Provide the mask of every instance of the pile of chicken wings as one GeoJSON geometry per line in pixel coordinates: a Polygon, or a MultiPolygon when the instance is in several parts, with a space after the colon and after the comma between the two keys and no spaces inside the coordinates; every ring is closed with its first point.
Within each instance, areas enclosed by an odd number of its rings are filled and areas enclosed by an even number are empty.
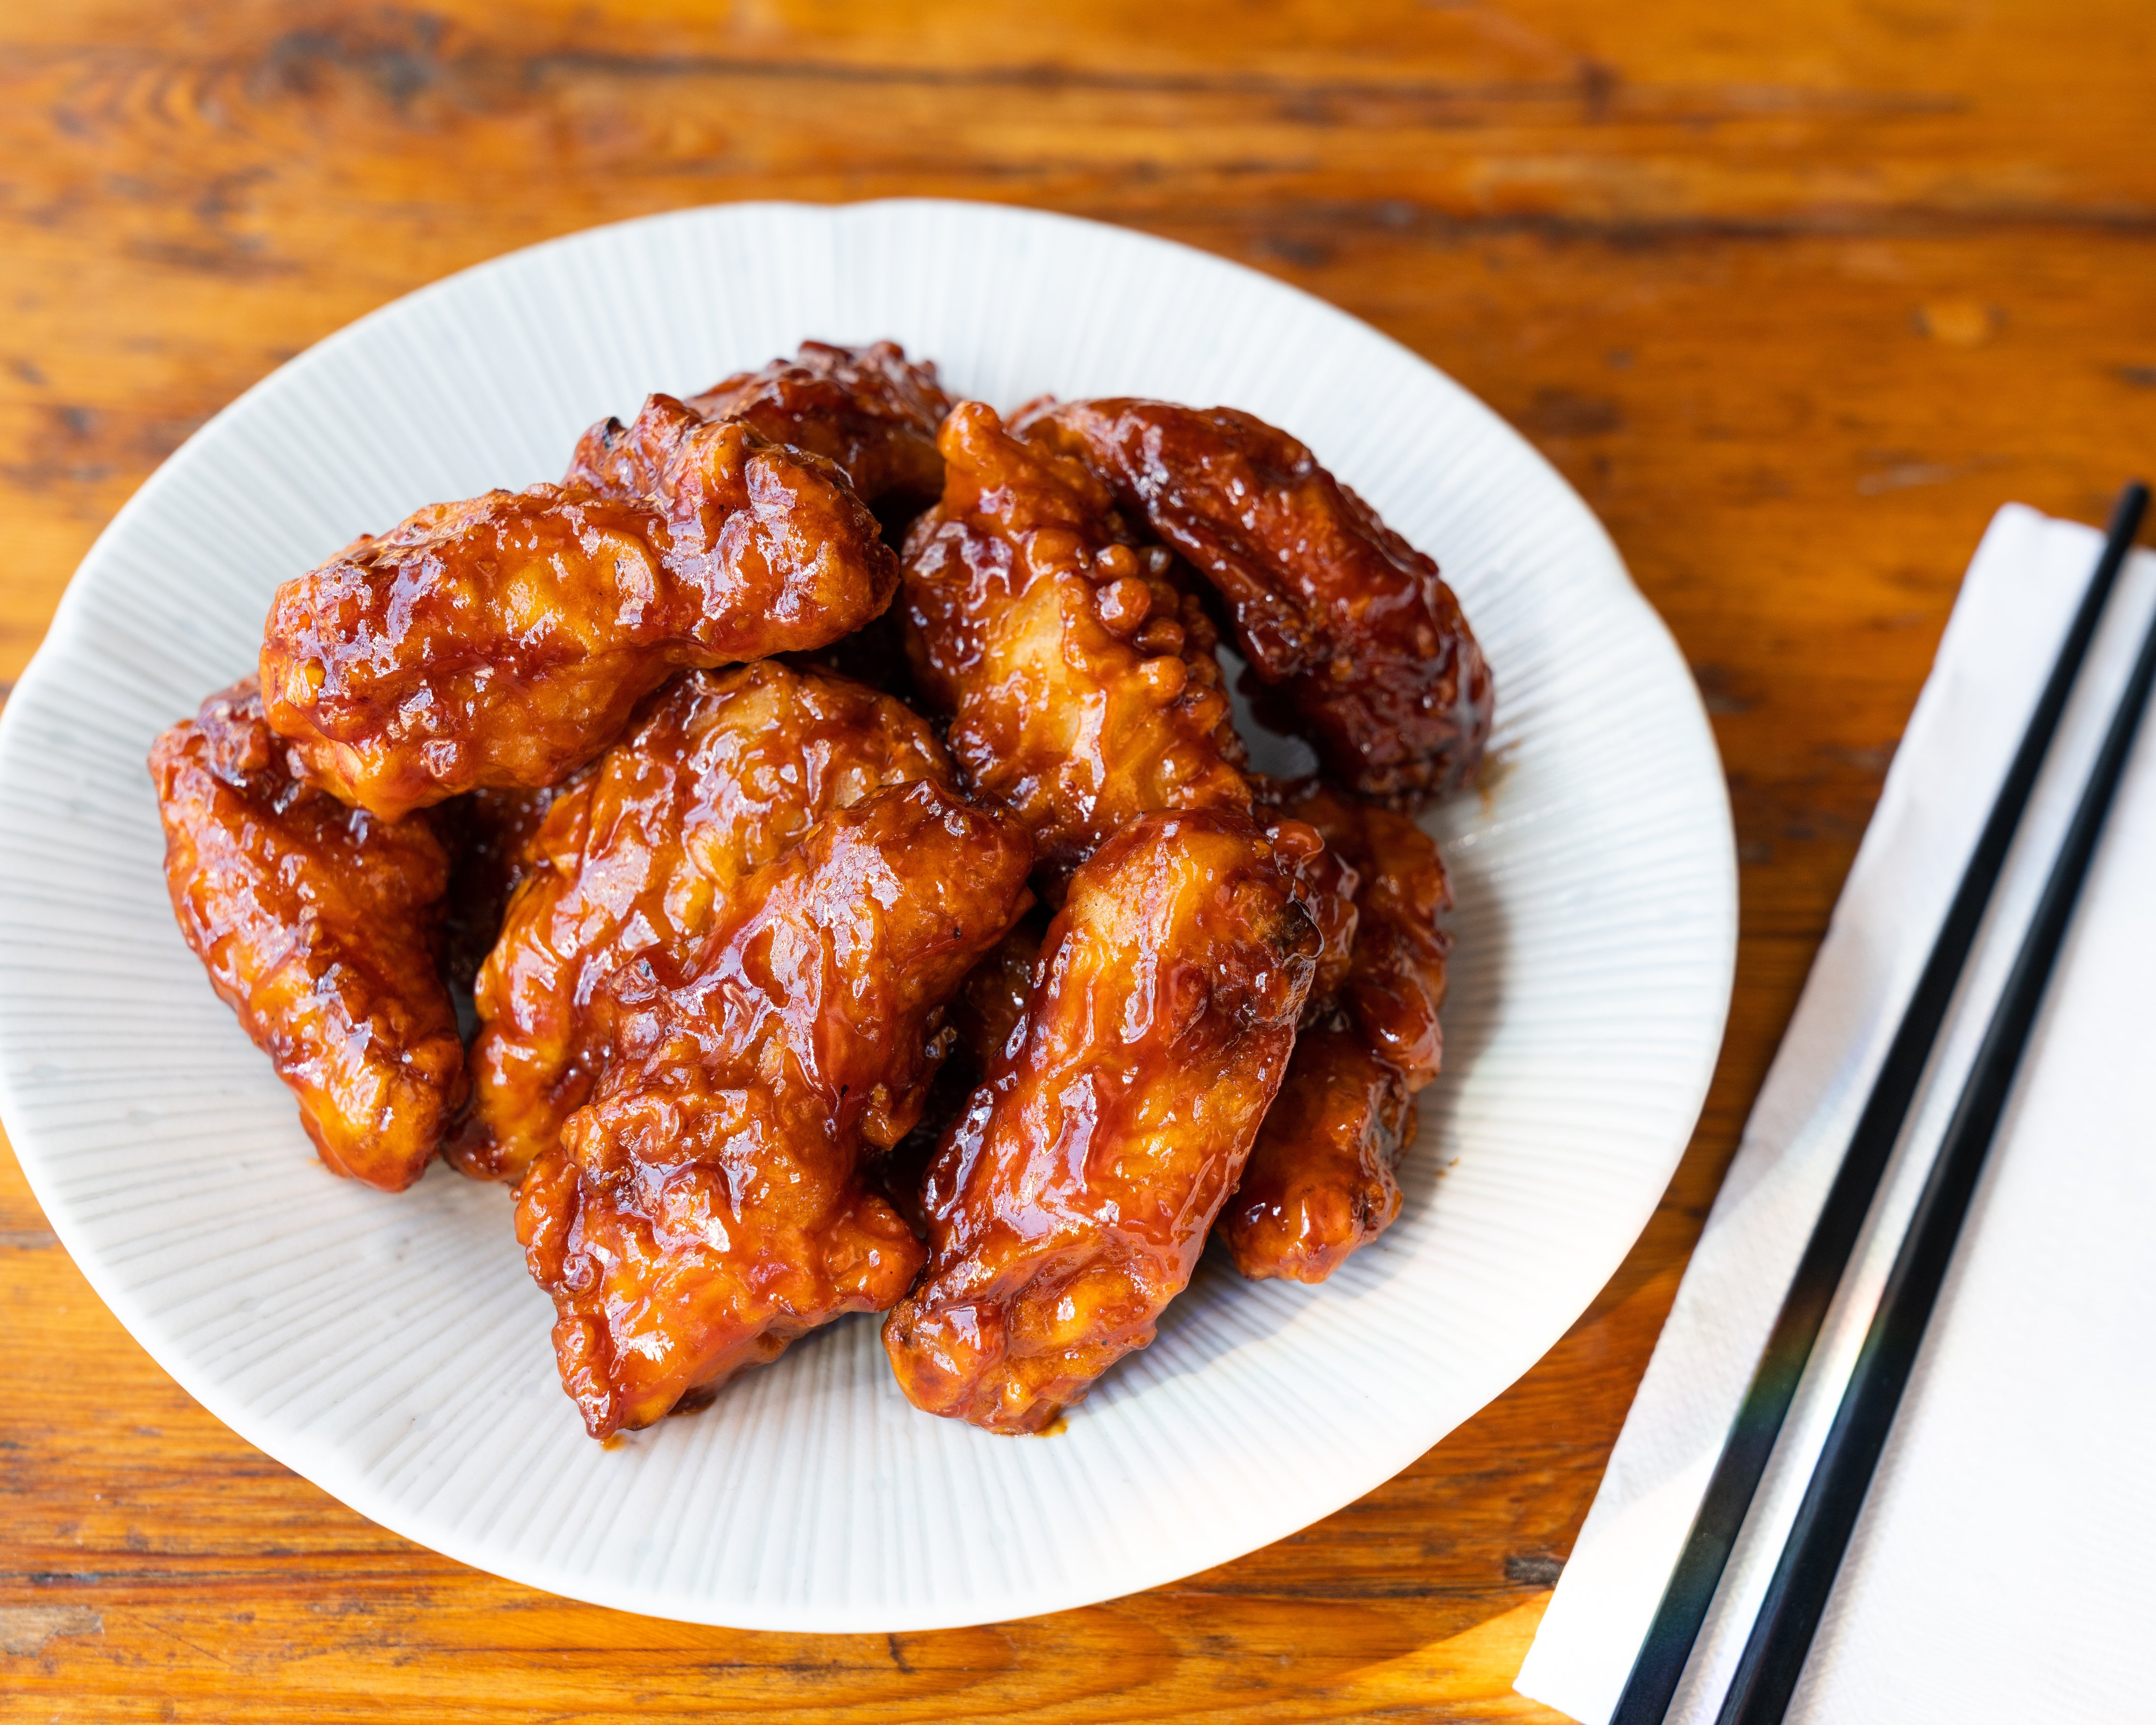
{"type": "Polygon", "coordinates": [[[999,1432],[1040,1431],[1154,1330],[1213,1236],[1245,1276],[1320,1281],[1399,1214],[1396,1165],[1440,1057],[1450,895],[1438,852],[1410,815],[1474,774],[1491,720],[1490,672],[1440,572],[1285,433],[1241,412],[1137,399],[1031,403],[1006,419],[883,342],[800,353],[585,434],[561,483],[430,506],[278,588],[252,676],[161,736],[151,753],[175,914],[214,986],[298,1098],[303,1126],[334,1173],[399,1191],[441,1156],[469,1178],[508,1183],[530,1273],[554,1300],[560,1379],[597,1438],[690,1408],[841,1313],[877,1311],[896,1380],[916,1406],[999,1432]],[[1322,771],[1288,782],[1251,772],[1218,655],[1224,629],[1240,652],[1254,711],[1314,746],[1322,771]]]}

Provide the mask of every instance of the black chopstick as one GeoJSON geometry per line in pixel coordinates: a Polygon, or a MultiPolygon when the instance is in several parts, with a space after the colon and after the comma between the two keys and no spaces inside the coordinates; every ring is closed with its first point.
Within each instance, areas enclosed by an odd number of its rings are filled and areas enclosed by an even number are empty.
{"type": "Polygon", "coordinates": [[[1660,1725],[1671,1703],[1923,1073],[2020,819],[2102,614],[2148,502],[2148,488],[2137,481],[2123,488],[2114,506],[2107,541],[1952,901],[1837,1173],[1612,1718],[1610,1725],[1660,1725]]]}
{"type": "Polygon", "coordinates": [[[1779,1725],[1799,1675],[1924,1335],[2156,678],[2156,621],[2152,621],[1948,1127],[1720,1712],[1717,1725],[1779,1725]]]}

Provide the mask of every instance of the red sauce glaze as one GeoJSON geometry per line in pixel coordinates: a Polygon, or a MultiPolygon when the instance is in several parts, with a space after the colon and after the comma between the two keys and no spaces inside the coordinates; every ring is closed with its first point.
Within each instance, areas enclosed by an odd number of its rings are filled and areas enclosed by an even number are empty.
{"type": "Polygon", "coordinates": [[[1432,559],[1409,545],[1292,437],[1246,413],[1135,399],[1035,404],[1014,418],[1014,430],[1038,445],[1086,460],[1122,504],[1211,582],[1231,606],[1240,649],[1274,698],[1260,705],[1314,742],[1332,774],[1360,794],[1411,803],[1455,789],[1475,772],[1488,735],[1494,699],[1490,672],[1456,599],[1432,559]]]}
{"type": "Polygon", "coordinates": [[[548,485],[429,507],[278,588],[265,628],[259,665],[265,715],[312,782],[388,819],[474,788],[551,785],[591,758],[620,733],[637,701],[683,666],[712,666],[824,646],[883,611],[896,586],[896,562],[872,516],[838,469],[821,457],[772,444],[744,425],[706,422],[670,398],[654,397],[639,419],[689,419],[647,494],[620,496],[548,485]]]}
{"type": "Polygon", "coordinates": [[[921,1281],[886,1322],[885,1343],[903,1390],[920,1408],[1003,1432],[1040,1430],[1122,1356],[1151,1342],[1160,1312],[1186,1286],[1217,1211],[1231,1190],[1286,1068],[1321,944],[1275,847],[1247,815],[1211,810],[1139,817],[1075,873],[1065,903],[1048,930],[1024,1021],[942,1142],[924,1191],[931,1255],[921,1281]]]}
{"type": "Polygon", "coordinates": [[[159,737],[149,757],[167,841],[166,878],[180,929],[216,989],[299,1099],[301,1124],[332,1171],[393,1192],[420,1178],[465,1088],[463,1055],[450,999],[436,968],[449,864],[441,843],[424,818],[390,824],[339,803],[295,778],[284,746],[266,726],[252,679],[207,700],[196,719],[178,722],[159,737]]]}
{"type": "Polygon", "coordinates": [[[563,1122],[588,1098],[610,1044],[604,983],[617,969],[646,951],[679,952],[702,937],[747,876],[800,841],[821,817],[890,786],[931,778],[949,787],[954,775],[926,721],[894,699],[833,675],[765,661],[733,670],[688,674],[654,699],[633,730],[556,803],[528,845],[530,883],[512,904],[474,991],[482,1029],[472,1046],[473,1107],[451,1147],[452,1160],[474,1177],[516,1179],[537,1154],[553,1147],[563,1122]]]}
{"type": "Polygon", "coordinates": [[[614,1044],[601,1085],[517,1188],[517,1227],[533,1276],[556,1299],[555,1338],[562,1378],[594,1436],[648,1425],[844,1312],[888,1307],[913,1280],[922,1251],[905,1222],[860,1178],[864,1147],[889,1147],[911,1126],[943,1046],[939,1009],[1024,909],[1030,848],[1022,827],[928,782],[888,788],[828,814],[783,855],[747,878],[703,940],[685,956],[651,951],[613,977],[614,1044]]]}
{"type": "Polygon", "coordinates": [[[1148,810],[1199,807],[1248,810],[1251,796],[1214,649],[1218,637],[1194,598],[1171,579],[1172,557],[1128,545],[1106,489],[1080,464],[1031,449],[1008,434],[991,408],[970,402],[954,408],[938,438],[947,474],[942,504],[914,526],[904,558],[903,601],[916,688],[932,709],[951,716],[949,744],[972,788],[1009,807],[1034,831],[1054,896],[1065,876],[1106,839],[1148,810]]]}

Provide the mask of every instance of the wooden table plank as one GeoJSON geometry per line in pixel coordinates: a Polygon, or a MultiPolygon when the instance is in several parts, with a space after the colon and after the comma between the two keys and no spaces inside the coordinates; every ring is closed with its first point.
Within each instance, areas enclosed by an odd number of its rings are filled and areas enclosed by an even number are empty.
{"type": "Polygon", "coordinates": [[[901,1638],[777,1636],[686,1627],[567,1604],[466,1570],[377,1529],[242,1444],[192,1404],[119,1329],[52,1240],[11,1158],[0,1160],[0,1719],[1020,1719],[1553,1718],[1508,1692],[1853,853],[1976,535],[2006,497],[2090,519],[2156,440],[2156,168],[2143,145],[2156,26],[2139,0],[1804,0],[1314,4],[744,4],[356,6],[343,0],[253,0],[214,8],[8,2],[0,5],[0,685],[20,674],[77,559],[130,491],[205,416],[307,343],[411,287],[506,249],[610,218],[731,198],[931,194],[1009,200],[1133,224],[1252,264],[1346,306],[1440,363],[1533,437],[1597,509],[1696,670],[1728,766],[1742,856],[1743,937],[1729,1037],[1696,1141],[1642,1240],[1572,1332],[1505,1396],[1384,1488],[1281,1544],[1147,1596],[1022,1624],[901,1638]]]}

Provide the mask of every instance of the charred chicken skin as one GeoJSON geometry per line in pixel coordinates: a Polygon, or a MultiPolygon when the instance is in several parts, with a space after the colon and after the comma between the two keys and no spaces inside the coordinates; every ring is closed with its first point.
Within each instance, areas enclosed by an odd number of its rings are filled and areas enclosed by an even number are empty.
{"type": "Polygon", "coordinates": [[[149,758],[167,840],[166,878],[180,929],[220,995],[299,1099],[301,1124],[332,1171],[391,1192],[409,1186],[422,1175],[464,1088],[463,1055],[449,997],[437,972],[439,932],[449,867],[441,844],[424,818],[390,824],[339,803],[295,778],[284,743],[268,729],[252,679],[208,699],[197,716],[159,737],[149,758]]]}
{"type": "Polygon", "coordinates": [[[1444,999],[1450,942],[1439,921],[1451,899],[1436,846],[1407,816],[1344,796],[1312,780],[1262,787],[1269,811],[1316,827],[1326,840],[1326,855],[1345,863],[1355,898],[1348,963],[1330,999],[1313,993],[1311,1027],[1298,1041],[1286,1079],[1217,1230],[1245,1276],[1320,1281],[1398,1218],[1402,1199],[1394,1169],[1415,1127],[1414,1096],[1436,1076],[1443,1055],[1439,1011],[1444,999]]]}
{"type": "Polygon", "coordinates": [[[1275,846],[1245,814],[1209,810],[1142,815],[1108,841],[1073,875],[1065,902],[1048,931],[1024,1022],[943,1141],[926,1183],[930,1258],[921,1280],[886,1321],[884,1340],[903,1390],[917,1406],[1003,1433],[1040,1430],[1118,1359],[1151,1342],[1159,1313],[1185,1286],[1281,1079],[1316,963],[1319,939],[1275,846]]]}
{"type": "Polygon", "coordinates": [[[1122,505],[1212,583],[1231,607],[1240,649],[1274,699],[1265,704],[1311,737],[1332,774],[1358,793],[1409,803],[1456,788],[1475,771],[1486,740],[1493,704],[1491,674],[1458,603],[1432,560],[1408,544],[1293,438],[1245,413],[1135,398],[1035,403],[1014,418],[1013,430],[1035,445],[1088,462],[1122,505]]]}
{"type": "Polygon", "coordinates": [[[972,788],[1009,807],[1034,833],[1051,890],[1101,843],[1149,810],[1204,808],[1248,811],[1251,795],[1216,659],[1214,631],[1194,598],[1170,580],[1171,557],[1122,542],[1107,489],[1081,463],[1020,443],[986,405],[964,402],[944,422],[938,442],[947,468],[942,502],[914,525],[905,554],[903,599],[914,684],[927,704],[950,716],[949,744],[972,788]]]}
{"type": "Polygon", "coordinates": [[[472,1048],[473,1107],[451,1147],[452,1161],[475,1177],[514,1179],[556,1140],[563,1122],[588,1098],[608,1046],[607,978],[643,952],[680,952],[701,937],[746,876],[802,839],[819,818],[893,785],[952,779],[948,761],[925,721],[901,703],[842,677],[770,662],[684,677],[655,698],[634,730],[553,806],[528,846],[531,880],[513,903],[475,990],[481,1030],[472,1048]]]}
{"type": "MultiPolygon", "coordinates": [[[[614,496],[580,486],[541,486],[424,508],[386,535],[367,538],[277,590],[265,629],[259,663],[264,715],[314,783],[387,819],[480,787],[539,787],[558,782],[619,736],[637,701],[683,666],[709,667],[823,646],[881,613],[896,586],[896,564],[872,516],[837,468],[819,456],[773,444],[745,425],[694,419],[643,494],[614,496]]],[[[642,417],[690,414],[679,403],[654,396],[642,417]]]]}
{"type": "Polygon", "coordinates": [[[939,1008],[1024,908],[1030,846],[1021,827],[928,782],[888,788],[824,817],[797,844],[745,880],[703,940],[685,956],[654,950],[613,977],[615,1045],[602,1086],[525,1175],[517,1192],[517,1227],[532,1274],[557,1301],[555,1343],[562,1381],[594,1436],[650,1424],[685,1401],[694,1405],[744,1368],[770,1361],[798,1336],[845,1312],[887,1308],[915,1278],[923,1252],[906,1224],[860,1179],[862,1150],[894,1145],[913,1122],[940,1050],[939,1008]]]}

